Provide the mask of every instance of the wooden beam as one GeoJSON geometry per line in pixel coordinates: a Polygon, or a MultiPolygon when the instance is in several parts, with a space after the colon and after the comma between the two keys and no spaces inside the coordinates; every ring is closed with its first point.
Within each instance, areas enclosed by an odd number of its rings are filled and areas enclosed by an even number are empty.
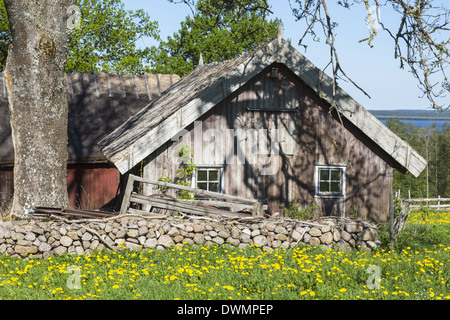
{"type": "Polygon", "coordinates": [[[124,192],[124,196],[122,202],[121,208],[120,210],[120,214],[124,214],[126,213],[129,206],[130,201],[130,197],[134,187],[135,177],[134,175],[130,174],[128,180],[126,188],[124,192]]]}
{"type": "Polygon", "coordinates": [[[178,211],[185,213],[210,216],[216,216],[239,217],[247,217],[250,215],[248,214],[231,212],[222,210],[202,207],[184,203],[172,201],[174,200],[159,198],[132,195],[130,198],[130,201],[146,205],[150,205],[153,207],[169,210],[178,211]]]}
{"type": "Polygon", "coordinates": [[[135,181],[152,184],[165,187],[177,189],[194,193],[200,195],[202,195],[214,198],[221,199],[238,202],[239,203],[254,205],[260,201],[253,199],[248,199],[235,196],[228,195],[220,193],[209,191],[204,190],[181,185],[164,182],[156,180],[134,176],[135,181]]]}

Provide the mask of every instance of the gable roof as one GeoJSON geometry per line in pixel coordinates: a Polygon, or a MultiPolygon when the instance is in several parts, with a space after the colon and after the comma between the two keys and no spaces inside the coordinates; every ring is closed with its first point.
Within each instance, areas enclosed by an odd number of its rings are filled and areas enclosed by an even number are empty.
{"type": "MultiPolygon", "coordinates": [[[[97,144],[99,140],[121,125],[132,116],[157,98],[168,88],[179,80],[179,76],[173,75],[149,74],[140,75],[124,74],[92,73],[71,73],[66,75],[66,89],[69,107],[68,130],[68,147],[69,163],[80,162],[107,162],[97,144]]],[[[10,116],[4,73],[0,73],[0,132],[0,166],[11,166],[14,162],[14,152],[11,135],[10,116]]]]}
{"type": "MultiPolygon", "coordinates": [[[[274,63],[281,63],[285,65],[310,87],[323,99],[331,104],[333,88],[332,79],[316,67],[286,41],[280,37],[274,39],[251,52],[228,61],[198,66],[194,71],[187,75],[157,99],[99,142],[100,147],[105,157],[113,163],[122,174],[128,171],[166,142],[252,78],[264,69],[274,63]]],[[[335,99],[339,112],[389,155],[402,167],[417,177],[426,167],[427,163],[420,155],[347,94],[344,90],[338,87],[336,91],[335,99]]]]}

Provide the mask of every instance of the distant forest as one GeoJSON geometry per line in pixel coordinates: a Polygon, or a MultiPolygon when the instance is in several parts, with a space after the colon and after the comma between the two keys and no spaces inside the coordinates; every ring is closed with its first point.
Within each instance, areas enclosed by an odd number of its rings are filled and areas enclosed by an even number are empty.
{"type": "Polygon", "coordinates": [[[450,121],[450,110],[443,112],[438,112],[435,110],[370,110],[370,112],[380,120],[386,120],[392,118],[400,120],[409,120],[413,121],[414,120],[431,121],[435,120],[436,121],[450,121]]]}
{"type": "Polygon", "coordinates": [[[394,178],[393,187],[394,191],[401,190],[402,197],[408,197],[408,190],[410,190],[412,198],[434,198],[440,195],[441,197],[450,198],[450,126],[448,122],[450,119],[450,112],[438,113],[434,111],[419,110],[397,111],[370,111],[380,120],[386,120],[387,127],[408,143],[414,149],[428,161],[428,167],[420,174],[418,178],[414,178],[410,173],[403,174],[394,169],[394,178]],[[436,123],[429,126],[420,127],[411,122],[404,122],[400,120],[425,120],[440,121],[440,126],[436,123]],[[398,117],[394,118],[395,113],[398,117]]]}

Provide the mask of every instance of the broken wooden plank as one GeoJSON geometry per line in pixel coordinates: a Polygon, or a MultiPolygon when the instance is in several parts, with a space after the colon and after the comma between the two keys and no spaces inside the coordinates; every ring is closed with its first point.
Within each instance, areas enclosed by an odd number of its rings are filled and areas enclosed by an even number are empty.
{"type": "MultiPolygon", "coordinates": [[[[151,179],[138,177],[133,175],[135,181],[152,184],[165,187],[177,189],[194,193],[198,195],[202,195],[214,198],[227,200],[245,204],[249,204],[253,206],[254,204],[260,201],[253,199],[248,199],[224,194],[195,188],[159,181],[151,179]]],[[[130,173],[130,177],[132,176],[130,173]]]]}
{"type": "Polygon", "coordinates": [[[133,195],[130,197],[130,201],[133,202],[146,205],[150,205],[153,207],[170,210],[200,215],[215,216],[220,215],[218,216],[238,217],[249,216],[249,214],[233,212],[226,211],[218,209],[202,207],[184,203],[178,202],[173,201],[168,199],[156,198],[148,197],[140,195],[133,195]]]}

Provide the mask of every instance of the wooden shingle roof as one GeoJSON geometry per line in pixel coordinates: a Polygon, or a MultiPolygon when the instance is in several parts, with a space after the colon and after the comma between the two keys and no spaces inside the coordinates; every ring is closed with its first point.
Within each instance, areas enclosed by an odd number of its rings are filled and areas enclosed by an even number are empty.
{"type": "MultiPolygon", "coordinates": [[[[97,145],[98,141],[113,131],[150,103],[155,100],[167,89],[179,80],[179,76],[173,75],[150,74],[138,75],[126,74],[88,73],[71,73],[66,75],[66,89],[69,107],[68,136],[68,145],[69,163],[80,162],[107,162],[97,145]]],[[[7,92],[5,84],[4,73],[0,73],[0,132],[0,166],[11,166],[14,162],[14,151],[12,141],[7,92]]]]}

